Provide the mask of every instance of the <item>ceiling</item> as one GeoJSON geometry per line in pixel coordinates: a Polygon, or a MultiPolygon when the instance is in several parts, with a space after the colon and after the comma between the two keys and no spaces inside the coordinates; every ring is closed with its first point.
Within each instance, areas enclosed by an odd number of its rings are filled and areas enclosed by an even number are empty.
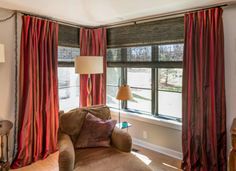
{"type": "Polygon", "coordinates": [[[19,10],[36,14],[50,17],[61,20],[66,21],[77,24],[91,26],[108,25],[113,23],[120,22],[136,18],[148,16],[155,15],[187,9],[205,6],[223,2],[229,2],[229,0],[0,0],[0,7],[15,10],[19,10]]]}

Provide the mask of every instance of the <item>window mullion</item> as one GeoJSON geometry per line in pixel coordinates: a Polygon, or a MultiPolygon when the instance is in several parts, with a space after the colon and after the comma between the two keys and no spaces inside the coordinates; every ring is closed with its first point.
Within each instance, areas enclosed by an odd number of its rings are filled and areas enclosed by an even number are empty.
{"type": "Polygon", "coordinates": [[[155,71],[155,89],[154,87],[155,94],[154,92],[155,98],[155,113],[154,111],[155,116],[158,116],[159,115],[158,104],[158,85],[159,87],[158,82],[159,84],[158,79],[159,79],[158,72],[158,68],[156,68],[155,71]]]}
{"type": "MultiPolygon", "coordinates": [[[[121,69],[122,73],[121,74],[122,80],[121,78],[122,82],[120,83],[124,84],[127,84],[127,68],[123,67],[121,69]]],[[[127,48],[122,48],[121,51],[121,60],[123,61],[127,61],[127,48]]],[[[122,109],[127,109],[127,101],[122,101],[121,106],[122,109]]]]}
{"type": "MultiPolygon", "coordinates": [[[[155,68],[152,68],[151,71],[151,94],[152,92],[151,97],[151,112],[154,116],[155,114],[155,107],[156,109],[155,105],[156,107],[155,103],[156,99],[155,101],[155,85],[156,87],[155,80],[155,68]]],[[[152,47],[152,52],[151,50],[152,54],[151,52],[152,57],[152,61],[156,61],[156,57],[155,53],[156,55],[156,49],[154,44],[152,47]]]]}
{"type": "MultiPolygon", "coordinates": [[[[154,111],[155,116],[158,116],[159,115],[159,111],[158,106],[159,105],[158,100],[158,92],[159,80],[158,71],[158,67],[156,67],[154,73],[155,71],[155,79],[154,77],[155,81],[155,85],[154,89],[155,93],[154,92],[155,98],[155,113],[154,111]]],[[[159,47],[157,44],[155,47],[155,60],[159,62],[159,47]]]]}
{"type": "MultiPolygon", "coordinates": [[[[127,84],[127,68],[123,68],[123,84],[127,84]]],[[[127,101],[123,101],[123,108],[126,109],[127,109],[127,101]]]]}
{"type": "Polygon", "coordinates": [[[151,99],[151,113],[154,114],[155,114],[155,69],[152,69],[151,76],[152,80],[150,81],[152,82],[151,89],[151,94],[152,92],[151,99]]]}

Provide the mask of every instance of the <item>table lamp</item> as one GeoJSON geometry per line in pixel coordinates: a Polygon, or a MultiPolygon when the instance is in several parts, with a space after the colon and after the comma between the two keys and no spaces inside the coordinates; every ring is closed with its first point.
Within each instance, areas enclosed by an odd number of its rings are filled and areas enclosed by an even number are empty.
{"type": "Polygon", "coordinates": [[[75,58],[75,72],[79,74],[88,74],[87,87],[87,94],[88,92],[87,99],[87,106],[91,106],[92,104],[92,97],[91,93],[92,87],[91,74],[99,74],[103,73],[103,57],[101,56],[79,56],[75,58]]]}
{"type": "Polygon", "coordinates": [[[123,101],[129,100],[132,100],[133,98],[130,87],[127,85],[121,85],[118,90],[116,98],[117,99],[119,100],[119,125],[120,123],[120,103],[121,99],[123,101]]]}

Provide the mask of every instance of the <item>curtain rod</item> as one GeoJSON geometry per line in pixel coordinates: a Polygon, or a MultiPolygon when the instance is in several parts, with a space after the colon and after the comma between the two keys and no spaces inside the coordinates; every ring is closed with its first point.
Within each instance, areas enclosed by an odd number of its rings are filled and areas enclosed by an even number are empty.
{"type": "Polygon", "coordinates": [[[207,6],[194,8],[182,10],[157,15],[155,15],[144,17],[133,19],[122,22],[115,22],[117,23],[107,25],[106,28],[112,28],[125,26],[130,25],[138,24],[143,23],[160,20],[163,19],[173,18],[177,17],[182,16],[186,13],[194,12],[202,10],[204,10],[212,8],[221,7],[225,7],[230,5],[235,4],[235,1],[232,1],[232,2],[216,4],[207,6]]]}
{"type": "Polygon", "coordinates": [[[26,15],[32,16],[36,18],[43,19],[58,23],[59,24],[60,24],[73,27],[78,28],[82,27],[93,28],[92,26],[82,25],[81,25],[71,22],[59,19],[58,19],[51,17],[37,14],[24,11],[16,10],[15,10],[16,12],[21,14],[26,15]]]}

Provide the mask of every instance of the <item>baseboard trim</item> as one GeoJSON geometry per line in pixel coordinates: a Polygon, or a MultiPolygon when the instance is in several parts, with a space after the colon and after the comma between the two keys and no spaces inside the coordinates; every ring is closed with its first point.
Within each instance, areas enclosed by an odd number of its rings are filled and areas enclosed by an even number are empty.
{"type": "Polygon", "coordinates": [[[163,147],[147,142],[136,138],[132,138],[134,146],[135,145],[136,145],[140,146],[144,148],[146,148],[153,151],[158,152],[163,154],[177,159],[182,160],[182,153],[177,151],[173,150],[163,147]]]}

